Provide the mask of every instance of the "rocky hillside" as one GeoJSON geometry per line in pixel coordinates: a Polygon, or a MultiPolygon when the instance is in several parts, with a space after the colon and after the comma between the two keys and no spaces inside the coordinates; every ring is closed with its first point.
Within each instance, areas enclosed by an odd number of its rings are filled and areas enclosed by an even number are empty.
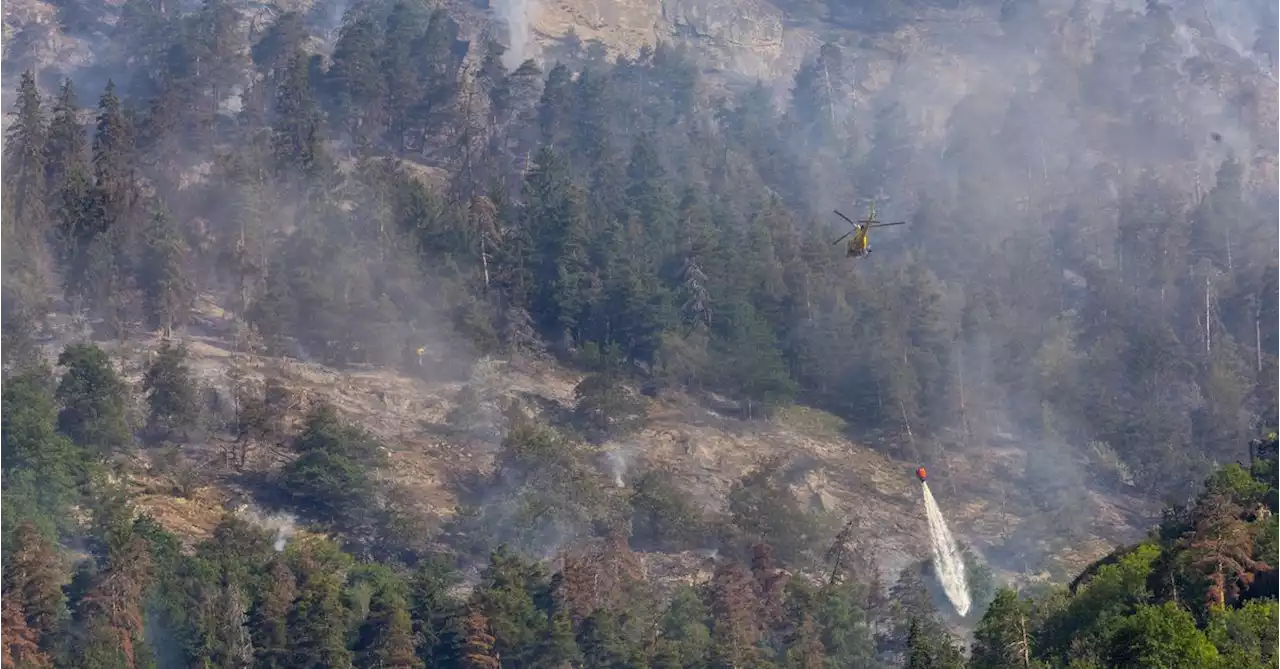
{"type": "MultiPolygon", "coordinates": [[[[1055,555],[1066,574],[1149,525],[1154,510],[1136,497],[1102,493],[1125,488],[1100,475],[1073,450],[978,425],[925,445],[910,435],[851,438],[843,422],[814,409],[792,409],[767,422],[730,418],[701,400],[676,393],[654,400],[647,429],[623,443],[602,444],[602,476],[617,476],[625,490],[628,472],[644,466],[668,467],[708,507],[718,507],[729,484],[755,464],[779,457],[789,464],[794,494],[838,518],[854,518],[864,539],[891,566],[924,550],[923,516],[912,470],[924,461],[957,534],[1002,568],[1039,572],[1042,555],[1055,555]],[[1072,539],[1061,539],[1064,522],[1074,527],[1072,539]]],[[[875,142],[891,145],[898,127],[871,142],[864,130],[880,117],[867,100],[886,91],[885,109],[899,110],[919,156],[945,154],[948,133],[984,139],[969,145],[994,145],[986,125],[1002,118],[1010,96],[1039,67],[1036,45],[1014,46],[995,6],[911,10],[911,19],[860,24],[822,10],[761,0],[548,0],[456,7],[464,38],[475,40],[506,27],[513,53],[554,59],[584,42],[596,41],[610,54],[631,54],[659,40],[689,45],[705,70],[732,78],[764,78],[785,89],[797,67],[810,61],[824,42],[842,43],[853,54],[842,61],[848,100],[833,100],[826,108],[850,115],[851,151],[867,153],[875,142]],[[970,101],[968,124],[955,121],[960,101],[970,101]]],[[[439,429],[465,383],[452,375],[409,376],[378,368],[340,371],[310,363],[240,352],[224,333],[233,327],[216,307],[205,304],[206,330],[185,335],[205,384],[229,394],[232,377],[277,377],[302,396],[328,399],[387,442],[394,463],[384,471],[425,525],[454,513],[452,480],[490,466],[493,446],[446,438],[439,429]]],[[[1188,193],[1210,187],[1211,164],[1225,145],[1247,158],[1249,185],[1276,185],[1274,130],[1280,128],[1280,85],[1257,69],[1218,67],[1254,59],[1252,51],[1230,50],[1227,29],[1217,32],[1182,13],[1176,33],[1186,66],[1178,72],[1197,86],[1178,90],[1179,104],[1197,115],[1178,129],[1191,137],[1217,136],[1216,145],[1195,145],[1189,159],[1169,160],[1158,169],[1188,193]]],[[[1125,149],[1106,154],[1086,147],[1115,146],[1123,105],[1059,125],[1072,131],[1038,146],[1039,175],[1023,169],[1038,192],[1012,194],[1002,187],[1002,156],[973,152],[990,178],[985,192],[956,202],[988,201],[1010,210],[1015,196],[1052,204],[1077,196],[1085,172],[1110,187],[1102,168],[1124,164],[1125,149]]],[[[190,486],[192,471],[155,465],[143,481],[143,505],[169,526],[194,540],[210,529],[224,504],[237,497],[237,483],[220,461],[228,444],[216,442],[184,454],[201,473],[190,486]]],[[[105,28],[72,35],[59,26],[54,5],[38,0],[10,0],[3,8],[0,59],[7,75],[35,64],[44,78],[91,65],[105,28]]],[[[476,364],[470,375],[500,395],[519,395],[553,412],[570,404],[577,376],[542,361],[515,365],[476,364]]],[[[1090,32],[1110,5],[1100,3],[1043,3],[1048,34],[1082,70],[1105,36],[1090,32]]],[[[917,157],[918,164],[883,163],[922,184],[930,177],[960,183],[929,160],[917,157]]],[[[136,340],[120,351],[134,377],[155,341],[136,340]]],[[[243,4],[244,23],[286,8],[243,4]]],[[[335,9],[302,4],[296,8],[317,9],[314,19],[333,28],[335,9]]],[[[827,170],[826,183],[850,181],[837,170],[827,170]]],[[[846,193],[852,186],[843,182],[825,193],[846,193]]],[[[995,233],[978,243],[996,247],[995,233]]],[[[823,191],[817,177],[805,187],[823,191]]],[[[275,467],[266,456],[255,467],[275,467]]]]}
{"type": "MultiPolygon", "coordinates": [[[[661,468],[708,511],[722,511],[730,485],[748,470],[770,461],[780,462],[794,495],[834,526],[851,520],[856,530],[852,544],[877,556],[888,578],[906,563],[928,554],[927,529],[912,454],[917,448],[931,452],[931,482],[958,539],[972,546],[1008,579],[1047,578],[1073,573],[1108,552],[1116,543],[1134,540],[1154,519],[1158,506],[1139,497],[1103,493],[1099,483],[1081,488],[1088,540],[1067,545],[1055,540],[1049,519],[1027,495],[1029,447],[1004,434],[975,444],[917,445],[891,440],[868,444],[851,441],[840,418],[812,409],[793,406],[769,421],[734,418],[734,403],[670,392],[650,402],[647,426],[631,438],[599,444],[598,475],[626,495],[630,474],[645,469],[661,468]]],[[[339,370],[317,364],[236,351],[229,314],[202,298],[197,328],[183,338],[197,382],[230,402],[237,384],[261,385],[267,378],[281,380],[296,399],[289,416],[296,421],[316,400],[331,403],[347,418],[372,431],[388,447],[389,464],[380,471],[384,483],[427,537],[456,511],[455,482],[491,468],[496,445],[491,440],[450,437],[445,425],[465,385],[480,388],[491,403],[515,397],[547,414],[571,409],[579,376],[546,361],[505,362],[484,358],[472,362],[469,372],[442,371],[441,350],[429,351],[421,375],[370,367],[339,370]]],[[[247,510],[254,519],[262,516],[242,483],[246,471],[233,466],[236,448],[229,434],[215,434],[207,443],[187,445],[179,456],[162,448],[147,450],[125,470],[135,486],[138,507],[191,545],[207,538],[227,510],[247,510]]],[[[645,557],[651,573],[681,580],[706,578],[710,573],[705,553],[654,554],[645,557]]],[[[100,343],[120,361],[125,378],[137,385],[159,342],[158,338],[100,343]]],[[[248,454],[247,472],[274,471],[288,457],[283,450],[259,444],[248,454]]],[[[45,352],[55,358],[59,347],[51,343],[45,352]]]]}

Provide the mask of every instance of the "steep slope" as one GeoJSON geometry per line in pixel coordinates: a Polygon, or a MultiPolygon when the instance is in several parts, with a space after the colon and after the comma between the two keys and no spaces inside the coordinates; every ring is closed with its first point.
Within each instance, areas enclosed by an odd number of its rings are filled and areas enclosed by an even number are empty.
{"type": "MultiPolygon", "coordinates": [[[[980,439],[944,433],[940,443],[897,437],[848,439],[840,422],[815,410],[792,410],[769,422],[744,422],[715,414],[690,397],[674,394],[655,401],[646,430],[624,443],[605,443],[600,449],[629,466],[664,465],[709,508],[720,507],[728,485],[757,462],[779,456],[789,462],[796,496],[832,514],[856,518],[867,541],[880,549],[891,565],[923,550],[923,520],[910,470],[922,460],[934,471],[938,490],[957,534],[1003,564],[1018,569],[1034,567],[1046,551],[1070,571],[1149,523],[1151,510],[1136,499],[1103,494],[1090,468],[1065,447],[1059,460],[1048,459],[1058,444],[1027,442],[991,427],[980,439]],[[1066,546],[1045,543],[1059,528],[1047,488],[1073,503],[1067,512],[1091,539],[1066,546]]],[[[762,2],[732,4],[710,0],[690,1],[495,5],[495,12],[522,12],[552,59],[571,28],[578,38],[596,38],[617,53],[630,53],[659,39],[689,44],[708,69],[774,80],[783,89],[792,71],[825,40],[851,45],[849,99],[829,106],[852,109],[851,144],[866,144],[865,122],[889,102],[869,102],[872,93],[885,94],[907,120],[923,156],[945,154],[958,103],[970,96],[974,144],[994,144],[986,124],[1002,118],[1019,77],[1042,65],[995,39],[1004,34],[992,8],[920,11],[912,22],[877,26],[874,35],[853,30],[848,22],[762,2]]],[[[203,381],[228,395],[233,376],[278,377],[300,395],[327,399],[384,439],[393,456],[386,480],[406,490],[417,517],[428,523],[453,513],[456,500],[451,480],[491,466],[493,446],[443,437],[440,429],[463,383],[450,374],[423,379],[374,368],[340,371],[309,363],[234,352],[226,337],[213,334],[187,335],[203,381]]],[[[1243,109],[1249,123],[1222,128],[1222,141],[1251,159],[1250,181],[1265,185],[1275,153],[1250,144],[1274,131],[1274,88],[1209,70],[1206,86],[1188,97],[1189,105],[1252,93],[1252,106],[1221,103],[1207,107],[1185,133],[1207,136],[1207,124],[1243,109]]],[[[187,454],[208,467],[210,486],[176,497],[165,490],[183,484],[169,473],[148,482],[144,506],[193,539],[209,529],[219,504],[236,496],[237,483],[217,461],[227,444],[216,441],[187,454]]],[[[577,376],[543,362],[499,369],[490,375],[497,393],[530,397],[551,409],[570,405],[577,376]]],[[[1062,180],[1128,157],[1063,146],[1069,141],[1104,147],[1115,139],[1114,118],[1103,115],[1079,120],[1079,134],[1058,140],[1059,162],[1072,164],[1062,180]]],[[[1159,165],[1174,183],[1198,194],[1201,175],[1219,148],[1196,143],[1191,158],[1159,165]]],[[[49,25],[47,7],[33,2],[5,14],[33,38],[49,25]]],[[[63,67],[76,67],[56,45],[27,55],[63,67]]],[[[1006,210],[1020,193],[1004,192],[997,180],[982,196],[1006,210]]],[[[145,341],[140,350],[124,352],[134,379],[154,341],[145,341]]],[[[927,183],[922,174],[955,181],[924,158],[909,177],[927,183]]],[[[1001,157],[978,154],[992,174],[1000,175],[1001,157]]],[[[488,29],[478,21],[463,27],[473,39],[488,29]]],[[[263,457],[254,467],[270,469],[279,458],[263,457]]],[[[1196,47],[1196,38],[1179,31],[1182,46],[1196,47]]],[[[1043,200],[1070,197],[1046,187],[1043,200]]],[[[205,320],[226,319],[210,305],[205,320]]],[[[344,149],[344,139],[331,139],[335,155],[344,149]]]]}
{"type": "MultiPolygon", "coordinates": [[[[728,489],[739,477],[764,461],[781,459],[792,494],[834,523],[854,521],[856,546],[878,556],[887,575],[926,554],[927,533],[911,445],[886,438],[872,448],[846,438],[840,419],[812,409],[793,408],[770,420],[746,421],[722,415],[686,394],[665,395],[650,404],[647,427],[631,438],[599,445],[602,484],[613,478],[625,495],[630,472],[656,466],[674,474],[675,482],[708,510],[722,510],[728,489]]],[[[455,480],[492,468],[494,444],[448,436],[442,429],[466,380],[433,380],[373,367],[340,371],[317,364],[238,352],[223,337],[193,334],[182,338],[190,353],[192,369],[200,384],[230,398],[235,384],[276,378],[295,394],[294,419],[317,399],[334,404],[345,417],[369,429],[387,445],[390,464],[380,473],[386,483],[404,493],[401,499],[427,533],[456,511],[455,480]]],[[[1132,541],[1154,520],[1155,506],[1136,497],[1102,493],[1095,483],[1085,487],[1083,540],[1067,547],[1025,494],[1028,449],[1010,439],[997,439],[997,445],[967,448],[953,443],[930,465],[939,497],[957,538],[973,546],[1008,577],[1072,573],[1109,551],[1117,542],[1132,541]]],[[[184,446],[185,466],[163,465],[164,451],[147,452],[134,478],[138,507],[191,544],[207,538],[225,510],[240,508],[251,500],[233,466],[231,437],[222,433],[203,445],[184,446]]],[[[521,397],[527,404],[571,409],[578,376],[546,362],[506,363],[483,359],[476,362],[470,379],[498,398],[521,397]]],[[[151,338],[102,345],[122,360],[125,377],[136,383],[159,341],[151,338]]],[[[707,577],[700,555],[654,556],[649,558],[656,573],[682,579],[707,577]]],[[[250,455],[249,471],[271,471],[283,461],[278,450],[259,444],[250,455]]],[[[226,313],[202,299],[202,322],[225,326],[226,313]]]]}

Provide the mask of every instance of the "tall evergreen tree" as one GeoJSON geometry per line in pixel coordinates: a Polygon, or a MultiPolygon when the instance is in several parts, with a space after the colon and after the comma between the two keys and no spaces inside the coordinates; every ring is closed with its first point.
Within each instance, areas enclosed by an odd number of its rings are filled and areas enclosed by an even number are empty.
{"type": "MultiPolygon", "coordinates": [[[[13,121],[5,132],[4,163],[4,185],[7,197],[12,199],[12,215],[17,216],[18,224],[12,229],[29,238],[42,241],[48,225],[46,206],[47,188],[47,128],[43,104],[32,72],[28,70],[22,74],[14,104],[13,121]]],[[[28,252],[36,248],[28,247],[28,252]]]]}
{"type": "Polygon", "coordinates": [[[332,669],[352,669],[352,655],[347,645],[349,612],[344,604],[342,596],[343,576],[352,559],[325,538],[312,538],[297,547],[292,559],[298,578],[297,595],[292,604],[288,618],[289,646],[291,650],[286,666],[301,667],[328,667],[332,669]]]}
{"type": "Polygon", "coordinates": [[[126,420],[126,387],[113,368],[105,352],[93,344],[74,344],[66,347],[58,359],[58,365],[66,368],[56,390],[56,396],[63,407],[58,415],[58,429],[78,444],[105,455],[128,444],[131,440],[126,420]]]}
{"type": "Polygon", "coordinates": [[[92,160],[97,213],[102,216],[101,229],[106,230],[121,224],[127,224],[127,219],[136,197],[134,188],[133,139],[132,130],[121,100],[116,93],[115,83],[109,80],[100,100],[92,149],[92,160]]]}
{"type": "Polygon", "coordinates": [[[275,118],[272,145],[278,171],[310,177],[319,176],[325,167],[325,157],[321,143],[322,133],[321,119],[313,95],[307,59],[304,52],[298,50],[291,55],[281,75],[275,103],[275,118]]]}
{"type": "Polygon", "coordinates": [[[375,23],[369,18],[349,12],[352,16],[346,21],[335,45],[330,67],[327,74],[330,94],[334,100],[335,122],[345,128],[356,144],[360,146],[381,134],[380,128],[384,123],[385,99],[384,81],[378,60],[379,35],[375,23]]]}
{"type": "Polygon", "coordinates": [[[69,164],[81,164],[87,158],[88,144],[85,130],[78,117],[80,111],[71,80],[66,78],[60,89],[52,108],[52,117],[48,130],[46,153],[46,182],[52,191],[60,188],[69,164]]]}
{"type": "Polygon", "coordinates": [[[143,382],[150,410],[148,426],[164,438],[180,431],[185,432],[193,427],[197,418],[196,387],[187,363],[187,351],[184,345],[175,346],[166,339],[157,352],[154,360],[144,375],[143,382]]]}
{"type": "Polygon", "coordinates": [[[184,325],[193,297],[193,285],[186,275],[186,249],[168,213],[162,208],[157,208],[153,213],[150,225],[145,232],[144,249],[137,279],[143,295],[145,310],[149,327],[153,329],[159,329],[164,337],[171,337],[175,326],[184,325]]]}

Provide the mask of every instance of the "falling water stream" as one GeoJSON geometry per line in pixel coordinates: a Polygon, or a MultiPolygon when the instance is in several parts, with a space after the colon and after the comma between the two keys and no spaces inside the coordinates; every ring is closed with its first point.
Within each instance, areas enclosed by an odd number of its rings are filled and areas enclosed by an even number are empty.
{"type": "Polygon", "coordinates": [[[964,562],[937,503],[931,492],[927,482],[923,482],[922,487],[935,570],[946,594],[959,615],[966,616],[971,607],[971,602],[965,574],[964,562]]]}

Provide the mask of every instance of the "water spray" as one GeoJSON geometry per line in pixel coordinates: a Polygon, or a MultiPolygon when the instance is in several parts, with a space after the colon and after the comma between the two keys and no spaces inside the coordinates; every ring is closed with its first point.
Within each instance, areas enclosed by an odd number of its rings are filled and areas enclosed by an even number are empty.
{"type": "Polygon", "coordinates": [[[971,608],[971,601],[965,573],[965,565],[957,545],[948,528],[940,509],[927,484],[927,472],[923,466],[915,471],[921,482],[930,538],[931,549],[936,573],[950,602],[961,617],[967,615],[971,608]]]}

